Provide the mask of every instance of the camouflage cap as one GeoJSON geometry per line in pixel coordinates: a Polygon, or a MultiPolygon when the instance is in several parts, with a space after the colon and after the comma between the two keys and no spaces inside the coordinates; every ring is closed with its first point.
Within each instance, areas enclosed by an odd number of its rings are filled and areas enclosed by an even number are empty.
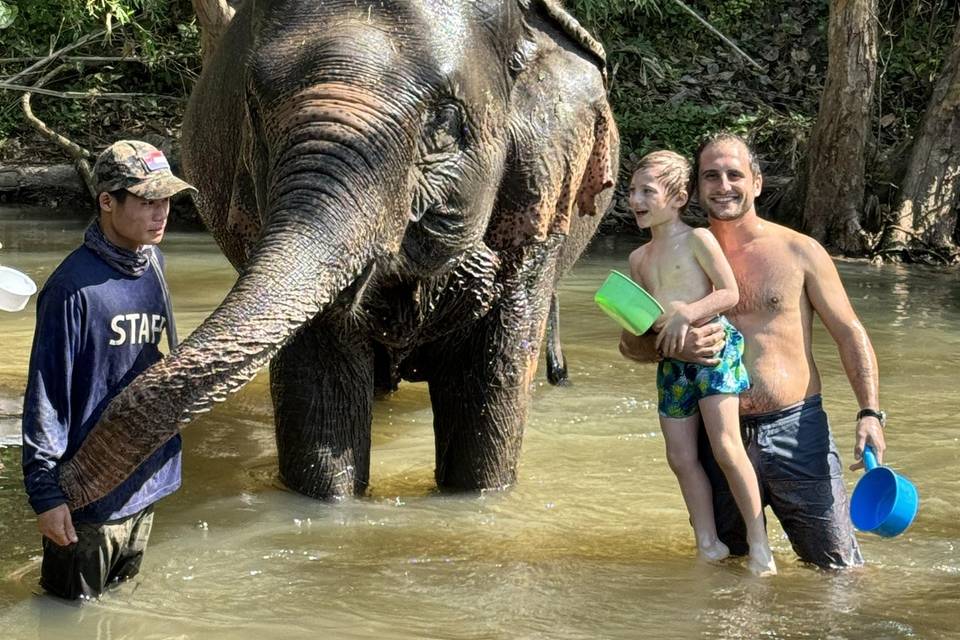
{"type": "Polygon", "coordinates": [[[111,145],[100,154],[93,169],[96,193],[109,192],[124,189],[137,196],[147,199],[158,199],[167,198],[186,190],[197,191],[193,186],[173,175],[168,161],[162,152],[148,143],[134,140],[121,140],[111,145]]]}

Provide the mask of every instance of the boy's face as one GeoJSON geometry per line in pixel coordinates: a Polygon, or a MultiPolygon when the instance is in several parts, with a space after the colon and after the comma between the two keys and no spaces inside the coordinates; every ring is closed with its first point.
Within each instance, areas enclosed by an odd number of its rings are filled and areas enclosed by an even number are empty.
{"type": "Polygon", "coordinates": [[[629,189],[629,205],[634,214],[638,227],[642,229],[650,228],[676,219],[679,215],[679,211],[686,200],[686,194],[669,195],[659,180],[659,172],[657,167],[638,170],[632,177],[629,189]]]}

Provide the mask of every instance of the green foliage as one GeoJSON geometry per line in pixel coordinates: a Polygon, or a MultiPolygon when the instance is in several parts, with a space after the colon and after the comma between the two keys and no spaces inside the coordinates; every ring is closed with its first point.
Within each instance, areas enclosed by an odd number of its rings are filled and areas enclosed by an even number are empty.
{"type": "Polygon", "coordinates": [[[762,8],[765,0],[707,0],[701,3],[706,10],[705,17],[716,27],[722,31],[726,30],[735,29],[738,23],[744,20],[750,21],[758,14],[762,13],[762,8]]]}
{"type": "Polygon", "coordinates": [[[625,149],[625,160],[634,160],[651,151],[661,148],[668,148],[687,154],[694,150],[698,138],[709,131],[718,129],[729,128],[734,121],[734,117],[722,107],[712,107],[686,103],[675,105],[667,103],[653,106],[649,109],[624,113],[619,122],[625,137],[629,141],[625,149]]]}
{"type": "MultiPolygon", "coordinates": [[[[762,65],[763,71],[755,69],[673,0],[572,0],[566,5],[607,48],[611,98],[622,136],[624,167],[629,171],[631,160],[654,148],[667,147],[683,152],[693,149],[700,134],[727,127],[749,136],[771,171],[794,174],[818,110],[827,63],[826,31],[829,3],[824,0],[686,0],[686,4],[762,65]]],[[[877,86],[877,110],[875,121],[881,147],[895,145],[906,136],[922,114],[958,17],[956,0],[879,0],[881,76],[877,86]]]]}
{"type": "MultiPolygon", "coordinates": [[[[625,170],[635,157],[659,146],[690,152],[702,133],[728,127],[750,136],[771,170],[793,174],[817,113],[827,63],[826,30],[829,3],[825,0],[685,0],[687,4],[764,67],[756,70],[672,0],[567,0],[566,6],[607,49],[611,99],[621,132],[625,170]]],[[[198,36],[190,0],[0,0],[0,58],[42,56],[98,29],[108,28],[108,35],[77,50],[76,55],[125,56],[131,61],[79,65],[56,79],[54,89],[136,92],[187,96],[200,66],[198,36]]],[[[874,129],[880,152],[895,146],[912,133],[924,111],[958,17],[957,0],[879,0],[880,62],[874,129]]],[[[82,101],[34,96],[34,109],[41,118],[73,137],[81,135],[93,146],[118,133],[145,127],[175,130],[183,104],[148,99],[135,102],[82,101]]],[[[4,92],[0,101],[0,138],[32,135],[23,122],[16,95],[4,92]]],[[[0,77],[8,77],[28,65],[29,61],[0,64],[0,77]]],[[[36,82],[35,74],[20,81],[36,82]]]]}
{"type": "Polygon", "coordinates": [[[880,22],[879,49],[879,73],[876,117],[878,133],[881,145],[893,146],[917,125],[926,108],[960,13],[956,2],[952,0],[883,0],[878,17],[880,22]]]}
{"type": "MultiPolygon", "coordinates": [[[[3,33],[3,44],[0,57],[14,60],[0,64],[0,77],[9,77],[30,65],[34,60],[70,44],[85,35],[104,29],[106,34],[67,54],[73,56],[123,58],[116,61],[73,62],[70,70],[61,73],[46,87],[56,90],[134,93],[186,96],[199,70],[199,38],[190,0],[0,0],[19,10],[3,33]]],[[[35,95],[32,102],[36,115],[55,129],[88,146],[102,144],[120,130],[139,130],[146,126],[163,129],[180,119],[182,104],[174,101],[139,100],[133,103],[93,100],[71,100],[35,95]]],[[[7,138],[29,139],[34,134],[22,118],[17,94],[4,92],[0,107],[0,142],[7,138]]],[[[17,80],[21,84],[34,85],[42,74],[52,70],[51,66],[17,80]]]]}
{"type": "Polygon", "coordinates": [[[18,7],[7,3],[0,0],[0,30],[8,28],[15,20],[19,11],[18,7]]]}

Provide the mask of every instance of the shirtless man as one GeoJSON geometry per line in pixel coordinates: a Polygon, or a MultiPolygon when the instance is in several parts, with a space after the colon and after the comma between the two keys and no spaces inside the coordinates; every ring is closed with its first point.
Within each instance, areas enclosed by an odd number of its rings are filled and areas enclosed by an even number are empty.
{"type": "MultiPolygon", "coordinates": [[[[694,172],[700,203],[708,214],[710,226],[733,270],[740,289],[740,303],[726,314],[746,339],[744,362],[751,377],[752,388],[740,395],[741,432],[757,474],[764,504],[772,507],[799,558],[822,567],[857,566],[863,562],[850,519],[839,456],[820,400],[821,380],[812,354],[812,321],[816,312],[839,348],[840,359],[860,407],[856,421],[855,459],[860,460],[866,445],[874,447],[881,462],[885,448],[879,399],[877,362],[871,342],[851,306],[833,262],[821,245],[811,238],[758,217],[753,203],[763,184],[757,161],[742,138],[723,132],[707,139],[696,153],[694,172]]],[[[657,354],[654,335],[634,336],[624,332],[619,350],[627,357],[640,361],[652,361],[664,356],[706,364],[718,363],[714,356],[722,351],[724,332],[719,323],[691,329],[680,352],[657,354]]],[[[714,509],[719,537],[736,554],[747,553],[743,523],[722,474],[710,459],[710,446],[701,446],[700,456],[714,487],[714,509]]]]}

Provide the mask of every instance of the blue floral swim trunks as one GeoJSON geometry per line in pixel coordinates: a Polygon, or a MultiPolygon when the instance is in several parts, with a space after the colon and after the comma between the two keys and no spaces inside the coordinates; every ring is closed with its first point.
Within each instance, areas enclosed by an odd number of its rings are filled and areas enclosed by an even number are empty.
{"type": "Polygon", "coordinates": [[[719,364],[712,366],[701,365],[668,358],[663,359],[659,364],[657,376],[658,398],[658,409],[661,416],[671,418],[685,418],[695,415],[699,412],[698,403],[701,398],[718,394],[739,394],[748,389],[750,385],[747,371],[742,362],[744,347],[743,335],[721,315],[717,320],[724,327],[726,340],[719,364]]]}

